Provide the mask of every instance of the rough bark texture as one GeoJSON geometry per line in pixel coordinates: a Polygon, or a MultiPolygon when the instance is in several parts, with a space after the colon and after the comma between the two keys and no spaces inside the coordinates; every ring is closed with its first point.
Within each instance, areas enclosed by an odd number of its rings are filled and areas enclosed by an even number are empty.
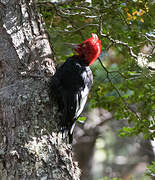
{"type": "Polygon", "coordinates": [[[28,0],[0,0],[0,179],[4,180],[8,179],[10,180],[39,179],[44,180],[49,179],[60,180],[79,179],[79,171],[76,164],[72,160],[72,151],[70,146],[63,143],[58,143],[57,140],[60,139],[55,132],[57,128],[56,122],[59,122],[59,118],[56,105],[53,101],[49,101],[48,88],[48,82],[49,78],[55,71],[52,51],[47,36],[43,27],[43,22],[37,13],[33,2],[28,0]]]}

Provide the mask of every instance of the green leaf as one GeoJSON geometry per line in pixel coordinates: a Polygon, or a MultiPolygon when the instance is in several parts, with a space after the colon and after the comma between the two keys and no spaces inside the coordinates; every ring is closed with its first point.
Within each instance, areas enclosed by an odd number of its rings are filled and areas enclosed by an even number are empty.
{"type": "Polygon", "coordinates": [[[155,177],[155,160],[153,163],[152,161],[152,165],[148,165],[147,168],[146,176],[147,175],[149,175],[151,177],[155,177]]]}
{"type": "Polygon", "coordinates": [[[80,123],[84,123],[87,118],[88,117],[80,117],[76,120],[79,121],[80,123]]]}

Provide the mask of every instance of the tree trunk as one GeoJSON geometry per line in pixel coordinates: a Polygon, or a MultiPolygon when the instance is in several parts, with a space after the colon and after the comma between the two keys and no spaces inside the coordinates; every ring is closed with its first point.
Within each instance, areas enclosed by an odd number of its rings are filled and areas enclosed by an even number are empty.
{"type": "Polygon", "coordinates": [[[43,26],[42,20],[38,14],[32,0],[0,0],[0,179],[3,180],[9,179],[10,180],[39,179],[44,180],[48,179],[61,180],[79,179],[79,170],[76,164],[72,160],[72,151],[70,146],[63,143],[58,143],[58,137],[56,131],[59,119],[56,102],[49,100],[48,89],[48,82],[50,77],[55,71],[53,53],[43,26]]]}

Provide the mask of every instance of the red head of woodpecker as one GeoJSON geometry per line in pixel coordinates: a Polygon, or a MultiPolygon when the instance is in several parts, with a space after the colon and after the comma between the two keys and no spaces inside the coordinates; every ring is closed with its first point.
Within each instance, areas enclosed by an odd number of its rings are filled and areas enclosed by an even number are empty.
{"type": "Polygon", "coordinates": [[[78,55],[88,63],[88,65],[90,65],[98,58],[101,53],[102,48],[101,47],[101,42],[96,34],[92,33],[92,36],[88,39],[82,42],[81,44],[74,46],[75,51],[79,54],[78,55]]]}

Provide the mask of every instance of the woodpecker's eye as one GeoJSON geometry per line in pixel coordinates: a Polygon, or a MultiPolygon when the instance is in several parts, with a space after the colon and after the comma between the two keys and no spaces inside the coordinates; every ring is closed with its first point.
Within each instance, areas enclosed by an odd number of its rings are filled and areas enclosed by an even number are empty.
{"type": "Polygon", "coordinates": [[[82,44],[82,47],[86,47],[86,44],[82,44]]]}

